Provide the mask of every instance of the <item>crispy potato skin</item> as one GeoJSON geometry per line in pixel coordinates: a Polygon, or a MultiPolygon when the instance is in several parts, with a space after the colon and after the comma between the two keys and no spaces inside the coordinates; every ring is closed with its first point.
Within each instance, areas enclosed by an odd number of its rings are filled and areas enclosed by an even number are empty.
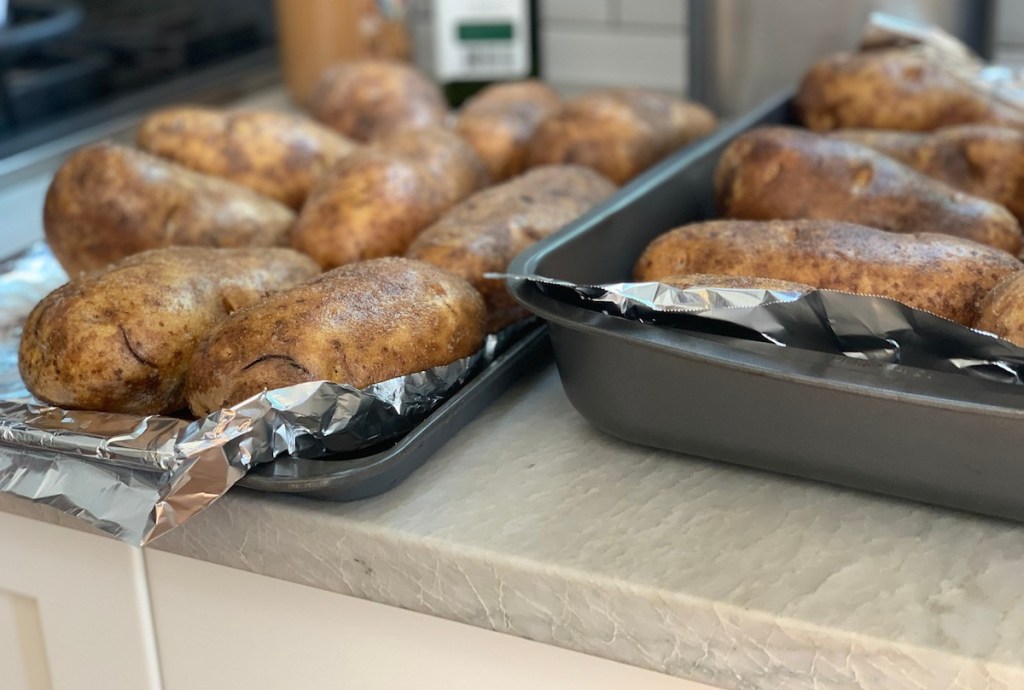
{"type": "Polygon", "coordinates": [[[201,345],[192,360],[186,380],[187,395],[191,411],[201,416],[266,390],[317,380],[328,380],[361,388],[376,382],[446,364],[471,354],[483,346],[485,309],[479,294],[461,278],[424,263],[393,257],[342,266],[302,286],[272,296],[236,313],[219,325],[201,345]]]}
{"type": "Polygon", "coordinates": [[[365,142],[393,134],[404,129],[416,129],[443,125],[448,113],[447,103],[439,87],[428,78],[407,64],[395,61],[368,59],[340,63],[327,70],[320,79],[311,98],[310,109],[315,118],[352,139],[365,142]]]}
{"type": "Polygon", "coordinates": [[[724,152],[715,173],[716,203],[723,216],[754,220],[807,218],[841,220],[901,233],[925,231],[955,235],[1015,253],[1021,248],[1021,227],[1005,207],[959,191],[915,171],[871,149],[794,128],[765,127],[740,135],[724,152]]]}
{"type": "Polygon", "coordinates": [[[830,136],[872,148],[926,175],[967,193],[1003,204],[1020,222],[1024,217],[1024,131],[989,125],[963,125],[940,129],[930,133],[859,129],[834,131],[830,136]]]}
{"type": "Polygon", "coordinates": [[[487,87],[467,102],[460,112],[455,129],[474,149],[487,166],[493,181],[502,181],[519,174],[526,168],[527,147],[530,139],[541,122],[558,112],[561,102],[557,93],[548,86],[536,80],[527,80],[518,82],[497,83],[487,87]]]}
{"type": "Polygon", "coordinates": [[[102,270],[72,281],[49,294],[31,312],[24,327],[19,353],[19,370],[28,389],[41,400],[63,407],[145,415],[177,412],[185,407],[184,377],[187,364],[199,340],[228,313],[257,300],[271,292],[296,285],[320,273],[314,261],[286,248],[226,249],[175,247],[138,253],[102,270]]]}
{"type": "Polygon", "coordinates": [[[528,313],[507,293],[503,281],[483,279],[484,272],[502,272],[519,252],[567,224],[615,191],[615,186],[593,170],[579,166],[545,166],[530,171],[505,183],[481,191],[456,206],[415,239],[405,256],[431,263],[466,278],[483,295],[488,311],[488,330],[493,332],[525,317],[528,313]]]}
{"type": "Polygon", "coordinates": [[[977,329],[993,333],[1024,348],[1024,272],[1018,272],[1010,275],[994,287],[981,303],[979,315],[974,325],[977,329]]]}
{"type": "Polygon", "coordinates": [[[658,278],[657,282],[677,288],[682,289],[697,287],[707,287],[796,292],[804,293],[817,289],[813,286],[792,281],[752,276],[743,276],[701,273],[692,273],[658,278]]]}
{"type": "Polygon", "coordinates": [[[654,281],[664,277],[694,272],[746,276],[756,276],[798,282],[817,287],[888,297],[969,326],[974,325],[981,300],[1002,278],[1021,270],[1022,264],[1006,252],[963,239],[934,233],[897,234],[844,222],[816,220],[770,221],[766,222],[721,220],[686,225],[658,237],[646,248],[635,266],[636,280],[654,281]]]}
{"type": "Polygon", "coordinates": [[[696,139],[713,131],[717,124],[714,115],[705,107],[661,93],[639,89],[618,88],[593,91],[565,103],[560,112],[541,123],[530,142],[527,157],[528,167],[549,164],[578,164],[593,168],[617,184],[625,183],[673,151],[696,139]]]}
{"type": "Polygon", "coordinates": [[[440,217],[445,210],[489,182],[486,168],[466,142],[449,130],[423,129],[393,135],[346,158],[314,188],[296,223],[291,238],[292,246],[310,255],[326,269],[357,261],[402,254],[416,235],[440,217]]]}
{"type": "Polygon", "coordinates": [[[301,116],[262,110],[228,111],[197,107],[176,107],[155,112],[143,120],[137,131],[137,144],[141,149],[199,172],[223,178],[278,201],[294,209],[299,208],[320,176],[341,159],[355,150],[357,144],[338,133],[301,116]]]}
{"type": "Polygon", "coordinates": [[[160,247],[180,245],[222,247],[273,246],[287,244],[287,235],[295,217],[289,208],[230,182],[203,175],[143,152],[115,144],[103,143],[80,149],[61,166],[50,185],[44,205],[44,226],[46,239],[52,251],[71,277],[100,268],[132,254],[160,247]]]}
{"type": "Polygon", "coordinates": [[[926,131],[957,124],[982,123],[1024,127],[1024,117],[1008,106],[967,86],[946,68],[918,54],[902,49],[881,50],[833,55],[815,64],[804,76],[793,103],[801,121],[812,130],[829,130],[841,128],[864,128],[926,131]]]}

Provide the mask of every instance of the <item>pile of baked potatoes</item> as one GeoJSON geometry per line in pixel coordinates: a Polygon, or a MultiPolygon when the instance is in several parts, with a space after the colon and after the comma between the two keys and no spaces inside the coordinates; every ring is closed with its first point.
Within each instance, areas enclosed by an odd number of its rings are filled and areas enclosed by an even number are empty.
{"type": "Polygon", "coordinates": [[[889,46],[834,55],[812,66],[801,82],[792,106],[803,127],[761,127],[736,137],[721,156],[715,175],[716,204],[722,219],[680,227],[653,240],[635,266],[635,278],[681,285],[735,284],[776,290],[780,279],[796,290],[824,288],[888,297],[1024,345],[1024,273],[1021,262],[1021,221],[1024,216],[1024,109],[996,87],[980,85],[959,66],[914,46],[889,46]]]}
{"type": "Polygon", "coordinates": [[[438,86],[407,64],[366,59],[339,64],[324,74],[309,105],[310,117],[280,112],[178,107],[150,114],[137,129],[137,149],[104,142],[76,151],[55,174],[44,206],[45,239],[71,279],[36,305],[25,325],[18,359],[22,379],[36,398],[61,407],[138,414],[191,413],[199,417],[263,391],[312,380],[328,380],[360,387],[457,360],[480,349],[485,336],[526,316],[497,281],[484,281],[484,272],[503,270],[517,253],[573,220],[668,153],[715,129],[715,118],[706,108],[663,94],[635,89],[605,89],[565,102],[549,87],[535,80],[491,86],[451,114],[438,86]]]}

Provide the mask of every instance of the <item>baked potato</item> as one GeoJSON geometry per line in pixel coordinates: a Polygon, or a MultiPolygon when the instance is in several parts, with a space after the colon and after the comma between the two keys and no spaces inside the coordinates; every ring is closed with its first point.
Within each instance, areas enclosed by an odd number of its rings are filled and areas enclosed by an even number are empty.
{"type": "Polygon", "coordinates": [[[444,211],[488,182],[486,168],[466,142],[449,130],[425,129],[405,132],[390,136],[347,157],[313,190],[296,223],[291,238],[292,246],[310,255],[326,269],[356,261],[402,254],[416,235],[436,220],[444,211]]]}
{"type": "Polygon", "coordinates": [[[143,152],[112,143],[101,143],[78,150],[58,170],[48,190],[44,206],[44,233],[52,252],[70,276],[97,269],[135,253],[154,248],[179,245],[219,247],[249,247],[285,245],[296,215],[284,205],[227,181],[198,173],[143,152]]]}
{"type": "Polygon", "coordinates": [[[680,289],[688,289],[698,287],[707,287],[731,289],[777,291],[804,293],[817,289],[813,286],[793,281],[751,276],[698,273],[686,274],[661,277],[656,280],[660,283],[680,289]]]}
{"type": "Polygon", "coordinates": [[[296,285],[320,273],[314,261],[287,248],[221,249],[190,247],[172,247],[134,254],[106,268],[70,282],[52,292],[33,309],[25,323],[19,349],[19,370],[28,390],[39,399],[61,407],[143,415],[173,413],[185,408],[184,381],[186,367],[198,342],[217,323],[233,311],[254,302],[271,292],[296,285]]]}
{"type": "Polygon", "coordinates": [[[1024,131],[989,125],[963,125],[926,132],[860,129],[836,130],[831,136],[872,148],[926,175],[967,193],[1002,204],[1020,221],[1024,218],[1024,131]]]}
{"type": "Polygon", "coordinates": [[[865,128],[927,131],[958,124],[979,123],[1024,127],[1024,113],[998,98],[994,91],[981,91],[953,69],[917,51],[895,48],[832,55],[813,65],[803,78],[793,102],[800,121],[811,130],[829,130],[843,128],[865,128]]]}
{"type": "Polygon", "coordinates": [[[872,149],[794,128],[768,127],[750,131],[736,138],[723,153],[715,173],[716,202],[722,216],[753,220],[808,218],[846,221],[896,232],[937,232],[958,236],[1015,253],[1021,248],[1021,228],[1015,218],[1002,206],[959,191],[919,173],[872,149]]]}
{"type": "Polygon", "coordinates": [[[700,105],[658,92],[627,88],[616,88],[590,92],[566,102],[558,113],[540,124],[529,143],[527,162],[528,167],[549,164],[578,164],[593,168],[617,184],[623,184],[675,150],[715,129],[717,121],[711,111],[700,105]]]}
{"type": "Polygon", "coordinates": [[[404,129],[416,129],[443,125],[448,115],[448,104],[439,87],[427,77],[408,64],[396,61],[372,59],[342,62],[328,69],[319,80],[311,98],[310,109],[315,118],[352,139],[365,142],[381,138],[404,129]]]}
{"type": "Polygon", "coordinates": [[[342,135],[302,116],[263,110],[229,111],[198,107],[176,107],[155,112],[144,119],[137,130],[137,144],[141,149],[199,172],[229,180],[298,210],[318,178],[340,160],[355,150],[357,144],[342,135]]]}
{"type": "Polygon", "coordinates": [[[1024,271],[1013,273],[995,286],[982,301],[977,319],[973,325],[977,329],[995,334],[1024,348],[1024,271]]]}
{"type": "Polygon", "coordinates": [[[916,308],[928,311],[971,327],[977,319],[980,302],[998,282],[1023,268],[1021,263],[1007,252],[959,238],[935,233],[898,234],[844,222],[821,220],[742,221],[720,220],[685,225],[662,235],[649,244],[634,267],[637,281],[657,281],[664,277],[693,273],[703,273],[761,277],[792,281],[822,288],[889,297],[916,308]]]}
{"type": "Polygon", "coordinates": [[[362,388],[376,382],[446,364],[472,354],[483,345],[485,308],[479,294],[461,278],[425,263],[394,257],[346,265],[331,271],[306,284],[269,297],[231,315],[204,340],[191,361],[186,379],[187,398],[192,412],[199,416],[238,402],[260,392],[309,381],[327,380],[362,388]]]}
{"type": "Polygon", "coordinates": [[[488,309],[488,331],[496,331],[526,316],[526,311],[508,294],[502,281],[484,279],[485,272],[502,272],[516,255],[537,241],[553,233],[616,191],[614,185],[593,170],[580,166],[546,166],[534,169],[505,183],[480,191],[454,207],[413,241],[405,255],[410,258],[423,260],[462,276],[477,288],[483,296],[488,309]]]}
{"type": "Polygon", "coordinates": [[[557,112],[560,107],[560,98],[554,90],[536,79],[517,82],[497,83],[486,88],[469,100],[460,111],[455,129],[474,149],[487,166],[492,179],[497,182],[519,174],[526,168],[526,157],[529,140],[540,123],[557,112]]]}

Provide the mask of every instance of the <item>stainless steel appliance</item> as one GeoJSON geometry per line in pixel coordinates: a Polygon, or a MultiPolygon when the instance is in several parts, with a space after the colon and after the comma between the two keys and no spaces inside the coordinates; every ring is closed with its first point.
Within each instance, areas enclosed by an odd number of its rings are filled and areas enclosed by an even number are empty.
{"type": "Polygon", "coordinates": [[[856,45],[869,14],[876,11],[935,24],[958,36],[983,57],[991,58],[996,2],[990,0],[690,0],[689,84],[691,97],[706,103],[722,116],[730,117],[745,112],[769,96],[792,85],[815,59],[856,45]]]}

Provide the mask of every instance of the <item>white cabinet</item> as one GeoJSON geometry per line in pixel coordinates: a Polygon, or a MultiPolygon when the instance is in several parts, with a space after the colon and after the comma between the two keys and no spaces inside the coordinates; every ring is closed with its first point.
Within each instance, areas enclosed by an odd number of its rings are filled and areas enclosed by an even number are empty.
{"type": "Polygon", "coordinates": [[[650,690],[713,690],[701,685],[587,655],[430,616],[148,549],[146,555],[154,616],[166,690],[214,690],[235,687],[257,690],[358,688],[362,690],[456,690],[486,688],[490,690],[585,688],[592,690],[631,688],[650,690]]]}
{"type": "Polygon", "coordinates": [[[529,687],[606,689],[713,690],[704,686],[610,661],[434,617],[161,552],[134,548],[116,541],[0,512],[0,690],[220,690],[238,687],[254,690],[359,688],[363,690],[456,690],[485,687],[494,690],[529,687]]]}
{"type": "Polygon", "coordinates": [[[141,551],[120,542],[0,512],[0,689],[12,690],[160,690],[161,684],[141,551]]]}

